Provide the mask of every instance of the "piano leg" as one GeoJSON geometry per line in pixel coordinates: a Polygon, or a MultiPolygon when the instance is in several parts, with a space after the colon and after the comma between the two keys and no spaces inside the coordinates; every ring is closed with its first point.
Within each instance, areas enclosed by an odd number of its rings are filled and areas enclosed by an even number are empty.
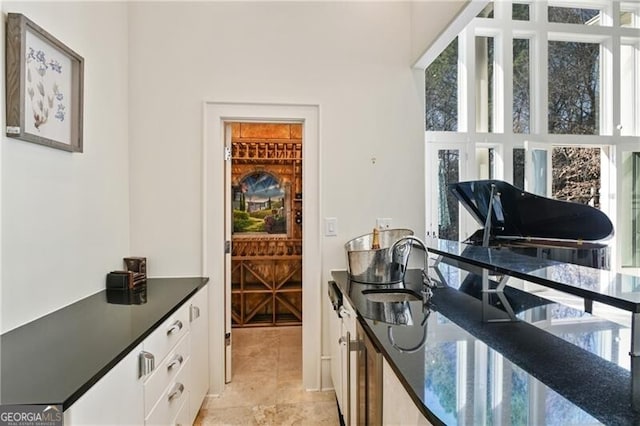
{"type": "Polygon", "coordinates": [[[586,298],[584,300],[584,311],[587,313],[592,314],[593,312],[593,300],[586,298]]]}
{"type": "Polygon", "coordinates": [[[500,280],[497,287],[494,289],[489,289],[489,274],[487,269],[482,269],[482,322],[505,322],[518,321],[510,304],[504,295],[504,289],[510,277],[507,275],[503,275],[500,280]],[[488,312],[489,304],[489,294],[493,293],[496,294],[507,312],[510,318],[489,318],[488,312]]]}
{"type": "Polygon", "coordinates": [[[448,286],[447,282],[445,278],[439,268],[439,264],[442,262],[443,258],[444,257],[440,255],[435,259],[433,264],[431,267],[435,272],[438,278],[437,280],[433,280],[436,282],[436,288],[443,288],[448,286]]]}

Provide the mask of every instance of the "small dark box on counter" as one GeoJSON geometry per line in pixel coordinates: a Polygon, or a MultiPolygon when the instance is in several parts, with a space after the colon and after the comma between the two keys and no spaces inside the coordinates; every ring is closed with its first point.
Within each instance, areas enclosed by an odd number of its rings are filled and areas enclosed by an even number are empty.
{"type": "Polygon", "coordinates": [[[106,294],[107,298],[107,302],[111,304],[132,305],[139,305],[147,303],[147,290],[146,283],[138,286],[133,289],[123,291],[114,289],[107,289],[106,294]]]}
{"type": "Polygon", "coordinates": [[[113,271],[108,273],[106,279],[106,288],[109,290],[127,290],[132,289],[138,285],[144,282],[146,280],[136,280],[134,272],[128,271],[113,271]]]}
{"type": "Polygon", "coordinates": [[[124,260],[125,269],[128,271],[132,271],[138,273],[144,274],[146,277],[147,267],[147,261],[145,257],[126,257],[122,260],[124,260]]]}
{"type": "Polygon", "coordinates": [[[136,286],[140,282],[146,282],[147,274],[147,262],[146,257],[127,257],[123,258],[125,270],[133,273],[133,278],[136,286]]]}

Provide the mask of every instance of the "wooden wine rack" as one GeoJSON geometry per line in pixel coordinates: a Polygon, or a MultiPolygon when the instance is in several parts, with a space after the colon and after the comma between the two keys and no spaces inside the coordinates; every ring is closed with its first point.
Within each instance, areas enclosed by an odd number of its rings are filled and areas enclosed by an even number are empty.
{"type": "Polygon", "coordinates": [[[268,124],[234,123],[232,127],[232,180],[235,186],[245,175],[258,171],[270,173],[289,188],[288,207],[290,214],[286,235],[275,236],[267,235],[232,237],[232,274],[231,314],[233,327],[292,325],[302,324],[302,139],[302,128],[300,124],[268,124]]]}

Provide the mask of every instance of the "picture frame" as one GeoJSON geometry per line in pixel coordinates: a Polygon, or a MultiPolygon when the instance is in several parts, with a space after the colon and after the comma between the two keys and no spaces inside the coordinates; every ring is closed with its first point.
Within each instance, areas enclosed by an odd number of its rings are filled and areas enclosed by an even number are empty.
{"type": "Polygon", "coordinates": [[[9,13],[7,17],[6,36],[6,136],[71,152],[83,152],[83,112],[84,58],[79,55],[25,16],[18,13],[9,13]]]}

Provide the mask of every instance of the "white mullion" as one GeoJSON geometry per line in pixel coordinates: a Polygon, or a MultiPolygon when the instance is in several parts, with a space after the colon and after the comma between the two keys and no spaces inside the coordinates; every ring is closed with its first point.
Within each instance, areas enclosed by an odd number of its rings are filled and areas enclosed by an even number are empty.
{"type": "Polygon", "coordinates": [[[511,41],[510,31],[501,31],[498,35],[494,37],[494,53],[493,76],[493,132],[498,133],[504,133],[507,127],[513,127],[506,125],[507,110],[511,111],[506,100],[508,91],[507,90],[508,71],[510,68],[508,59],[510,56],[507,51],[507,44],[511,46],[510,39],[511,41]]]}
{"type": "Polygon", "coordinates": [[[606,135],[583,135],[561,134],[549,134],[545,136],[545,141],[553,145],[562,146],[598,146],[616,143],[617,137],[606,135]]]}
{"type": "Polygon", "coordinates": [[[458,144],[462,145],[467,142],[468,136],[465,132],[432,131],[425,131],[425,139],[427,142],[427,144],[434,143],[447,143],[458,144]]]}
{"type": "Polygon", "coordinates": [[[633,103],[635,110],[633,116],[633,136],[640,136],[640,70],[640,41],[634,44],[635,47],[634,52],[634,73],[635,77],[634,82],[634,86],[632,89],[634,92],[634,97],[635,101],[633,103]]]}
{"type": "Polygon", "coordinates": [[[548,38],[546,29],[547,15],[547,2],[542,1],[533,3],[535,10],[535,19],[539,24],[535,33],[537,35],[531,41],[530,49],[531,55],[531,95],[530,118],[530,134],[533,136],[537,134],[543,141],[548,133],[548,38]]]}
{"type": "MultiPolygon", "coordinates": [[[[464,32],[463,41],[465,46],[464,53],[464,66],[466,74],[465,86],[463,90],[465,94],[466,108],[464,112],[467,126],[466,131],[466,139],[461,148],[460,157],[460,173],[459,178],[461,181],[472,178],[473,175],[469,172],[470,164],[475,164],[475,149],[469,150],[469,144],[475,141],[477,133],[476,124],[476,98],[475,100],[476,86],[475,76],[476,62],[475,47],[476,29],[473,21],[464,32]]],[[[464,216],[459,216],[460,233],[463,234],[465,229],[464,216]]]]}
{"type": "Polygon", "coordinates": [[[610,0],[549,0],[548,3],[550,6],[561,7],[570,7],[592,9],[601,9],[606,7],[610,0]]]}
{"type": "Polygon", "coordinates": [[[474,69],[475,53],[473,46],[473,31],[471,23],[466,29],[462,31],[458,37],[458,131],[467,133],[473,131],[470,121],[472,117],[475,118],[475,106],[473,92],[469,92],[474,88],[472,73],[474,69]]]}
{"type": "Polygon", "coordinates": [[[634,43],[630,43],[633,47],[633,57],[632,61],[633,65],[633,74],[634,76],[632,84],[631,82],[632,87],[628,88],[633,94],[633,100],[632,123],[632,127],[631,136],[640,136],[640,40],[636,40],[634,43]]]}
{"type": "Polygon", "coordinates": [[[500,39],[501,54],[495,56],[500,66],[494,68],[499,68],[502,70],[501,77],[501,83],[494,86],[499,89],[495,95],[495,99],[500,99],[502,104],[501,107],[500,124],[496,126],[496,129],[500,129],[502,134],[506,135],[506,143],[498,143],[496,150],[498,154],[497,166],[502,166],[496,168],[496,178],[512,182],[513,178],[513,163],[512,146],[513,124],[513,37],[512,2],[498,2],[501,6],[501,33],[500,39]]]}
{"type": "Polygon", "coordinates": [[[502,53],[499,58],[502,62],[501,66],[502,72],[502,82],[501,86],[502,93],[496,95],[503,101],[502,110],[502,132],[509,135],[513,133],[513,39],[514,37],[512,23],[510,16],[505,21],[505,26],[501,38],[501,47],[502,53]]]}
{"type": "Polygon", "coordinates": [[[600,135],[612,135],[619,136],[621,131],[616,127],[621,121],[621,86],[620,82],[621,68],[620,64],[621,56],[621,42],[620,37],[613,37],[600,47],[601,55],[601,71],[600,122],[600,135]]]}

